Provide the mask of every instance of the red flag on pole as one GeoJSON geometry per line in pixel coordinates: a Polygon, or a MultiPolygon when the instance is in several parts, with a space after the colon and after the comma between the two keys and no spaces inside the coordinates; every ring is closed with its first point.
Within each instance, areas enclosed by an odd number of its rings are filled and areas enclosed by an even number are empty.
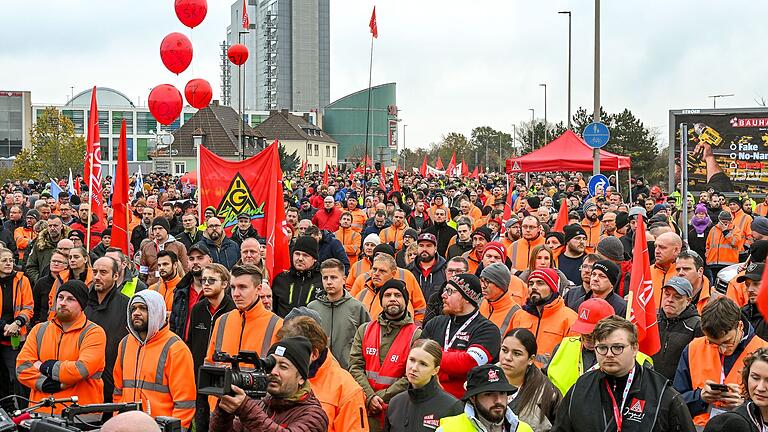
{"type": "Polygon", "coordinates": [[[650,262],[645,229],[645,225],[642,215],[638,215],[634,241],[633,256],[630,284],[631,302],[628,312],[628,319],[637,326],[640,352],[652,356],[660,350],[660,339],[657,320],[657,309],[655,304],[652,279],[650,271],[650,262]]]}
{"type": "Polygon", "coordinates": [[[561,203],[558,215],[552,231],[564,233],[564,228],[568,223],[569,211],[567,201],[567,199],[564,195],[561,199],[561,203]]]}
{"type": "Polygon", "coordinates": [[[382,163],[380,171],[380,187],[385,190],[386,190],[386,172],[383,163],[382,163]]]}
{"type": "Polygon", "coordinates": [[[513,201],[514,181],[509,180],[509,176],[507,181],[508,185],[508,189],[504,210],[503,217],[504,221],[510,220],[512,213],[513,201]]]}
{"type": "Polygon", "coordinates": [[[277,139],[271,145],[256,155],[242,161],[230,161],[220,158],[203,146],[200,146],[200,205],[204,208],[212,205],[216,210],[216,216],[220,218],[228,235],[237,223],[238,215],[245,213],[251,217],[251,223],[261,236],[267,239],[266,267],[271,278],[290,267],[288,238],[284,230],[286,225],[283,203],[283,190],[277,139]]]}
{"type": "Polygon", "coordinates": [[[250,25],[250,22],[247,10],[247,4],[246,0],[243,0],[242,21],[242,25],[243,29],[248,29],[250,25]]]}
{"type": "Polygon", "coordinates": [[[456,162],[456,155],[454,151],[451,158],[451,159],[446,169],[446,176],[450,177],[455,176],[456,162]]]}
{"type": "Polygon", "coordinates": [[[479,176],[478,167],[476,166],[470,176],[470,178],[474,179],[478,179],[479,176]]]}
{"type": "Polygon", "coordinates": [[[123,118],[121,126],[114,186],[112,198],[113,218],[111,247],[115,247],[121,249],[125,255],[130,256],[129,248],[130,242],[129,217],[129,211],[128,206],[129,200],[128,193],[129,189],[128,174],[126,132],[126,122],[123,118]]]}
{"type": "Polygon", "coordinates": [[[375,6],[374,6],[371,18],[369,24],[370,30],[373,38],[377,38],[378,37],[378,33],[376,17],[376,11],[375,6]]]}
{"type": "MultiPolygon", "coordinates": [[[[92,92],[92,96],[87,131],[84,177],[88,188],[90,209],[91,213],[97,217],[97,222],[104,221],[103,209],[102,180],[102,175],[98,113],[96,94],[96,87],[94,86],[92,92]]],[[[89,234],[86,243],[90,242],[90,236],[89,234]]],[[[90,250],[90,244],[87,244],[88,250],[90,250]]],[[[88,221],[83,221],[84,224],[88,224],[88,221]]]]}
{"type": "Polygon", "coordinates": [[[425,178],[426,178],[427,174],[427,156],[425,155],[421,166],[419,171],[422,177],[425,178]]]}
{"type": "Polygon", "coordinates": [[[401,190],[398,177],[398,170],[396,166],[394,173],[393,181],[393,185],[392,190],[395,191],[400,192],[401,190]]]}
{"type": "Polygon", "coordinates": [[[444,168],[444,167],[443,163],[440,157],[438,156],[436,164],[435,169],[439,170],[443,170],[444,168]]]}
{"type": "Polygon", "coordinates": [[[764,270],[757,299],[757,305],[760,312],[765,317],[768,312],[768,267],[767,265],[765,270],[764,270]]]}
{"type": "Polygon", "coordinates": [[[323,185],[326,185],[326,187],[329,183],[329,167],[327,163],[326,162],[325,169],[323,175],[322,182],[323,180],[323,185]]]}
{"type": "Polygon", "coordinates": [[[469,175],[469,170],[467,165],[464,159],[462,159],[462,163],[461,174],[462,177],[468,177],[469,175]]]}
{"type": "Polygon", "coordinates": [[[307,162],[306,160],[302,162],[300,170],[300,177],[302,177],[303,178],[305,174],[307,166],[307,162]]]}

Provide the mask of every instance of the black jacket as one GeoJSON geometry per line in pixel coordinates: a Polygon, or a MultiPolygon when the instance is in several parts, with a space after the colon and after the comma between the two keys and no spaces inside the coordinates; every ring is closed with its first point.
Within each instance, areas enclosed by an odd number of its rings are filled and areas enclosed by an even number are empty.
{"type": "Polygon", "coordinates": [[[49,295],[54,283],[54,276],[47,274],[36,281],[33,288],[33,297],[34,303],[32,325],[38,323],[47,321],[49,310],[49,295]]]}
{"type": "Polygon", "coordinates": [[[237,243],[239,247],[245,239],[250,238],[258,239],[259,235],[258,231],[252,226],[251,226],[244,232],[239,229],[236,225],[231,231],[230,239],[237,243]]]}
{"type": "Polygon", "coordinates": [[[435,430],[441,418],[458,415],[464,412],[464,404],[451,395],[445,392],[438,384],[437,379],[433,377],[431,381],[419,390],[409,386],[408,390],[393,397],[389,403],[385,420],[384,432],[431,432],[435,430]]]}
{"type": "Polygon", "coordinates": [[[194,366],[194,370],[196,378],[200,367],[203,363],[207,352],[210,335],[211,330],[216,319],[225,313],[236,309],[234,302],[228,294],[226,294],[218,308],[213,315],[210,312],[208,299],[204,297],[194,305],[192,307],[190,319],[190,327],[188,337],[186,342],[192,354],[194,366]]]}
{"type": "Polygon", "coordinates": [[[181,233],[184,229],[182,224],[179,218],[174,216],[174,217],[169,220],[168,219],[169,225],[169,229],[170,227],[169,233],[175,237],[181,233]]]}
{"type": "Polygon", "coordinates": [[[321,276],[318,264],[314,268],[304,271],[298,271],[294,267],[277,275],[274,279],[272,288],[273,292],[273,312],[283,319],[294,307],[306,306],[310,302],[316,299],[320,293],[324,291],[322,284],[321,276]]]}
{"type": "Polygon", "coordinates": [[[144,225],[140,223],[135,227],[133,228],[130,241],[133,248],[134,253],[138,252],[140,249],[142,241],[148,238],[148,228],[144,227],[144,225]]]}
{"type": "Polygon", "coordinates": [[[350,263],[347,255],[341,242],[329,231],[325,230],[320,230],[322,237],[319,243],[318,256],[318,262],[321,263],[327,259],[334,258],[342,262],[345,270],[345,274],[349,274],[350,263]]]}
{"type": "Polygon", "coordinates": [[[192,235],[185,231],[181,233],[177,236],[173,236],[177,239],[176,240],[182,243],[185,247],[188,253],[191,246],[199,242],[203,239],[203,231],[196,229],[192,235]]]}
{"type": "Polygon", "coordinates": [[[90,255],[91,263],[93,264],[97,259],[105,256],[107,249],[102,242],[99,242],[91,251],[89,255],[90,255]]]}
{"type": "MultiPolygon", "coordinates": [[[[192,283],[194,278],[192,272],[188,272],[179,282],[174,290],[171,314],[169,320],[169,327],[171,331],[175,333],[183,340],[185,339],[187,320],[190,307],[195,305],[189,305],[189,295],[192,283]]],[[[201,294],[199,301],[203,298],[201,294]]]]}
{"type": "MultiPolygon", "coordinates": [[[[616,294],[613,290],[605,300],[613,307],[616,314],[623,317],[626,316],[627,305],[627,301],[623,298],[616,294]]],[[[583,296],[575,301],[572,308],[573,310],[578,311],[579,306],[585,301],[593,297],[593,291],[590,291],[583,296]]]]}
{"type": "Polygon", "coordinates": [[[741,310],[743,316],[746,317],[755,330],[755,334],[761,338],[761,339],[768,340],[768,325],[762,316],[758,309],[756,304],[747,303],[741,310]]]}
{"type": "Polygon", "coordinates": [[[117,286],[114,286],[99,305],[96,291],[92,288],[89,292],[88,303],[85,309],[86,318],[103,328],[106,335],[105,360],[105,366],[102,376],[104,383],[104,393],[105,401],[111,401],[114,388],[114,380],[112,374],[118,351],[118,346],[120,342],[128,333],[127,323],[129,298],[119,292],[117,286]]]}
{"type": "MultiPolygon", "coordinates": [[[[741,432],[743,431],[758,432],[762,431],[763,420],[758,407],[752,401],[748,401],[729,412],[723,413],[718,417],[720,421],[727,422],[725,425],[721,423],[722,427],[728,426],[728,432],[741,432]]],[[[726,429],[717,429],[721,431],[726,429]]]]}
{"type": "Polygon", "coordinates": [[[411,263],[407,268],[414,276],[417,280],[421,289],[423,295],[425,299],[430,299],[434,293],[441,293],[441,289],[447,281],[445,273],[446,261],[443,257],[438,255],[436,257],[436,261],[429,274],[426,278],[419,267],[418,258],[411,263]]]}
{"type": "Polygon", "coordinates": [[[217,247],[214,241],[205,236],[204,235],[199,243],[204,244],[209,249],[212,262],[224,265],[226,268],[231,269],[240,259],[240,248],[238,244],[226,237],[223,238],[220,247],[217,247]]]}
{"type": "Polygon", "coordinates": [[[706,240],[712,228],[711,225],[705,229],[702,235],[698,235],[694,228],[690,225],[688,225],[688,244],[690,249],[698,253],[700,257],[704,260],[704,264],[706,264],[706,240]]]}
{"type": "Polygon", "coordinates": [[[440,223],[435,223],[422,231],[425,233],[431,233],[435,235],[438,241],[437,249],[439,255],[445,257],[450,240],[457,234],[456,230],[444,222],[440,223]]]}
{"type": "MultiPolygon", "coordinates": [[[[695,430],[690,414],[682,397],[663,376],[650,369],[635,364],[635,377],[628,393],[623,417],[622,432],[694,432],[695,430]]],[[[560,405],[558,413],[552,432],[591,432],[596,431],[613,432],[617,430],[612,403],[605,385],[607,375],[598,369],[582,375],[568,392],[560,405]]],[[[614,397],[617,401],[621,399],[623,391],[614,397]]]]}
{"type": "Polygon", "coordinates": [[[465,253],[471,251],[473,248],[471,240],[466,242],[462,242],[457,240],[455,243],[448,248],[447,252],[446,259],[450,259],[457,256],[461,256],[465,253]]]}
{"type": "Polygon", "coordinates": [[[691,303],[677,318],[668,318],[660,307],[657,316],[661,348],[659,352],[652,356],[654,367],[656,371],[668,379],[673,380],[677,369],[682,351],[694,338],[703,336],[700,323],[701,319],[695,306],[691,303]]]}

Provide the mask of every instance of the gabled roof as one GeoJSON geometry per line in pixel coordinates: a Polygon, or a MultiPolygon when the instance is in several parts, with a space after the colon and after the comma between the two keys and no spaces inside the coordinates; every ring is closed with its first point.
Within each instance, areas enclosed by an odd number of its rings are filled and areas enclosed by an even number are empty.
{"type": "Polygon", "coordinates": [[[256,131],[270,141],[274,139],[283,140],[301,140],[333,143],[337,143],[334,139],[320,128],[301,117],[290,114],[286,109],[281,111],[273,111],[271,115],[255,128],[256,131]]]}
{"type": "MultiPolygon", "coordinates": [[[[199,127],[205,135],[204,145],[213,152],[222,157],[239,157],[240,142],[238,138],[240,117],[232,107],[218,105],[218,101],[213,101],[209,106],[198,111],[177,130],[173,134],[175,138],[173,148],[179,150],[178,157],[196,157],[194,142],[192,136],[199,127]]],[[[259,149],[248,145],[249,138],[254,143],[264,136],[243,122],[243,135],[246,139],[245,152],[247,156],[258,153],[259,149]]]]}

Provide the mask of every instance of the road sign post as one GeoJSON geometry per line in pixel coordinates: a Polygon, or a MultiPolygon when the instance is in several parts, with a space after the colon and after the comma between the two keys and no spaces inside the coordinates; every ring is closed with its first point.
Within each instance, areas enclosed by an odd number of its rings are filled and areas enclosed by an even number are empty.
{"type": "Polygon", "coordinates": [[[588,189],[590,196],[596,196],[596,187],[601,186],[604,193],[609,184],[609,180],[606,176],[601,174],[598,174],[591,177],[588,185],[588,189]]]}

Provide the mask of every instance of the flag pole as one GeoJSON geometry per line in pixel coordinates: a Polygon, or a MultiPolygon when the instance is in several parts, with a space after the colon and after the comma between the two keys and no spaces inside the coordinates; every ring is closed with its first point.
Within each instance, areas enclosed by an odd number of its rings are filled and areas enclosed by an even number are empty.
{"type": "Polygon", "coordinates": [[[368,179],[367,165],[368,155],[369,132],[370,124],[371,104],[372,68],[374,41],[375,37],[372,33],[371,38],[370,56],[369,69],[369,80],[368,91],[367,112],[366,123],[365,146],[363,165],[364,174],[363,191],[363,205],[365,205],[366,191],[366,187],[368,179]]]}
{"type": "Polygon", "coordinates": [[[197,191],[196,189],[197,196],[198,218],[198,223],[202,224],[203,211],[202,207],[201,178],[200,171],[201,173],[200,158],[200,148],[202,144],[198,144],[196,147],[196,151],[197,181],[197,191]]]}
{"type": "Polygon", "coordinates": [[[91,225],[93,210],[92,206],[93,198],[93,180],[92,182],[93,175],[92,171],[93,169],[93,165],[94,151],[89,151],[90,166],[91,168],[89,173],[90,177],[88,180],[88,196],[89,194],[88,202],[89,212],[90,212],[87,223],[86,244],[86,251],[90,252],[91,232],[91,225]]]}

